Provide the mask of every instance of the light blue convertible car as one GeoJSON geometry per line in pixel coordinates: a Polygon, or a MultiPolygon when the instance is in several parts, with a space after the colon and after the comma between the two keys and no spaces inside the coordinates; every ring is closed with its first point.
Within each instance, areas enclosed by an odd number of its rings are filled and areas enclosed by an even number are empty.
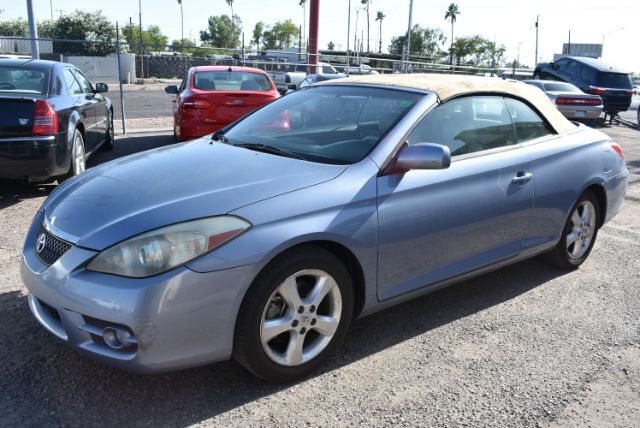
{"type": "Polygon", "coordinates": [[[87,171],[57,188],[39,210],[25,240],[22,269],[32,313],[49,332],[88,356],[136,372],[161,372],[234,358],[257,376],[275,382],[288,382],[311,373],[341,344],[352,320],[442,287],[539,254],[564,270],[577,268],[589,255],[600,227],[620,210],[629,177],[620,146],[598,131],[568,122],[539,90],[527,84],[482,77],[426,75],[381,75],[353,77],[314,85],[277,100],[211,136],[118,159],[87,171]]]}

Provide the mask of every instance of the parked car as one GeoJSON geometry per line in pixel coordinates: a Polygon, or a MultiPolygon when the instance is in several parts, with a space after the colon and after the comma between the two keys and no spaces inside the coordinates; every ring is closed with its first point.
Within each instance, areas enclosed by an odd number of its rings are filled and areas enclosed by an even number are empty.
{"type": "Polygon", "coordinates": [[[101,94],[108,91],[108,85],[99,83],[94,87],[80,70],[70,64],[50,61],[7,58],[0,60],[0,178],[22,179],[34,182],[61,181],[85,171],[86,161],[98,148],[112,149],[114,142],[112,102],[101,94]]]}
{"type": "Polygon", "coordinates": [[[586,93],[602,96],[605,114],[614,116],[619,112],[629,110],[633,93],[631,82],[628,73],[619,68],[597,59],[582,57],[565,57],[556,61],[547,63],[539,63],[534,71],[534,80],[558,80],[573,84],[586,93]]]}
{"type": "Polygon", "coordinates": [[[360,65],[354,65],[343,71],[345,73],[349,75],[376,75],[380,73],[374,69],[372,69],[369,65],[364,64],[360,65]]]}
{"type": "MultiPolygon", "coordinates": [[[[286,90],[298,85],[305,79],[310,72],[310,66],[303,64],[294,65],[293,71],[271,71],[269,72],[273,80],[277,87],[286,90]]],[[[334,67],[327,63],[320,62],[316,67],[317,74],[336,74],[338,73],[334,67]]]]}
{"type": "Polygon", "coordinates": [[[174,135],[177,141],[185,141],[197,138],[215,132],[247,114],[279,97],[277,89],[267,73],[255,68],[223,66],[201,66],[190,68],[179,87],[172,85],[165,88],[166,93],[177,95],[173,98],[174,128],[174,135]]]}
{"type": "Polygon", "coordinates": [[[353,77],[322,82],[285,96],[210,136],[183,145],[160,148],[104,164],[67,183],[48,197],[33,221],[25,240],[21,270],[33,316],[53,335],[91,357],[136,372],[161,372],[234,358],[259,377],[276,382],[288,382],[306,375],[320,366],[343,341],[351,321],[431,291],[540,254],[562,269],[577,269],[591,253],[599,228],[619,212],[629,177],[620,146],[595,129],[569,122],[540,90],[524,83],[474,76],[415,74],[353,77]],[[307,114],[312,107],[320,114],[307,114]]]}
{"type": "Polygon", "coordinates": [[[586,94],[575,86],[568,83],[555,81],[541,80],[526,80],[525,82],[541,89],[557,107],[560,112],[567,118],[576,120],[585,119],[590,120],[597,119],[601,114],[603,110],[603,105],[601,97],[597,95],[586,94]]]}
{"type": "Polygon", "coordinates": [[[348,77],[344,74],[313,74],[308,76],[298,85],[297,85],[296,89],[300,89],[322,81],[337,79],[348,77]]]}

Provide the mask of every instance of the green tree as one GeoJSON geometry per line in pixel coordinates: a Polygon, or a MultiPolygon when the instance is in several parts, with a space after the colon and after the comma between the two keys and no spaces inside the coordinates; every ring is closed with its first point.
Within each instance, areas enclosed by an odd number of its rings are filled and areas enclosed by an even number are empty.
{"type": "Polygon", "coordinates": [[[293,41],[298,33],[298,28],[290,19],[283,22],[278,22],[269,29],[263,33],[263,49],[280,49],[292,46],[293,41]]]}
{"type": "MultiPolygon", "coordinates": [[[[163,34],[158,26],[152,25],[142,30],[142,43],[145,51],[164,51],[168,42],[168,37],[163,34]]],[[[131,51],[136,52],[140,51],[140,34],[139,27],[135,25],[126,25],[122,30],[123,35],[131,49],[131,51]]]]}
{"type": "Polygon", "coordinates": [[[333,51],[335,49],[335,45],[331,40],[328,44],[327,49],[331,51],[333,51]]]}
{"type": "Polygon", "coordinates": [[[185,38],[181,40],[173,40],[171,43],[170,50],[174,52],[179,52],[183,54],[198,54],[201,49],[196,47],[195,41],[185,38]]]}
{"type": "Polygon", "coordinates": [[[497,67],[503,65],[505,58],[506,49],[504,45],[496,45],[496,43],[481,36],[476,35],[468,37],[461,37],[456,40],[453,46],[453,52],[457,59],[458,64],[474,65],[488,67],[497,67]]]}
{"type": "Polygon", "coordinates": [[[255,24],[253,32],[252,42],[258,50],[260,47],[260,43],[262,39],[264,30],[265,30],[265,23],[261,21],[260,21],[255,24]]]}
{"type": "MultiPolygon", "coordinates": [[[[439,28],[421,27],[418,23],[412,28],[410,52],[415,55],[433,57],[437,55],[446,39],[443,32],[439,28]]],[[[390,53],[398,55],[402,54],[403,49],[406,44],[407,35],[393,37],[389,49],[390,53]]]]}
{"type": "Polygon", "coordinates": [[[453,64],[453,56],[454,34],[454,24],[457,19],[457,17],[460,13],[459,7],[455,3],[451,3],[448,8],[445,14],[445,20],[449,20],[451,23],[451,37],[450,60],[450,64],[453,64]]]}
{"type": "Polygon", "coordinates": [[[11,19],[13,20],[0,21],[0,36],[13,37],[29,37],[29,32],[28,21],[21,19],[11,19]]]}
{"type": "Polygon", "coordinates": [[[240,18],[236,16],[233,17],[233,21],[228,15],[222,15],[218,16],[213,16],[209,17],[207,30],[200,31],[200,40],[208,46],[223,48],[237,48],[240,44],[240,38],[242,26],[240,18]]]}
{"type": "Polygon", "coordinates": [[[382,11],[378,11],[376,15],[376,21],[379,21],[379,53],[383,52],[382,51],[382,22],[386,17],[386,16],[382,11]]]}

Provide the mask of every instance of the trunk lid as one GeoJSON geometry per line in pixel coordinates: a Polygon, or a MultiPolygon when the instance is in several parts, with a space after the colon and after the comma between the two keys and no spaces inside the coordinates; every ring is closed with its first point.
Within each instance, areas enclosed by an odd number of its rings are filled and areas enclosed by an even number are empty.
{"type": "Polygon", "coordinates": [[[0,137],[25,137],[32,135],[33,119],[36,98],[12,97],[3,95],[0,99],[0,137]]]}
{"type": "Polygon", "coordinates": [[[198,109],[199,119],[206,124],[217,124],[226,125],[244,116],[276,98],[276,94],[271,91],[267,92],[251,91],[231,91],[227,92],[219,91],[201,92],[197,96],[198,99],[209,101],[210,107],[205,109],[198,109]]]}

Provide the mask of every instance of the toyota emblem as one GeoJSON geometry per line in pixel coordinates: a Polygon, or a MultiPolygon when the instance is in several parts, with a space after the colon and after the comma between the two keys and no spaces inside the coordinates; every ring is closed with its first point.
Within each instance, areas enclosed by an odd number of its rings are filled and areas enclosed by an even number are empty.
{"type": "Polygon", "coordinates": [[[36,243],[36,251],[39,255],[44,249],[46,244],[46,237],[45,233],[41,233],[38,237],[36,243]]]}

